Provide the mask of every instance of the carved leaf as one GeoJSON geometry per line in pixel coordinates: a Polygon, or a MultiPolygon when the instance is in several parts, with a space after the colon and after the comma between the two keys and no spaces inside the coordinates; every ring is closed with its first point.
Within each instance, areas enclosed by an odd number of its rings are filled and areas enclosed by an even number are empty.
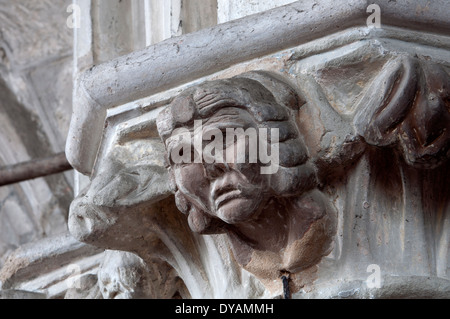
{"type": "Polygon", "coordinates": [[[450,78],[447,72],[439,65],[426,61],[402,56],[387,63],[383,69],[369,87],[366,94],[360,100],[354,120],[355,127],[358,134],[364,138],[367,143],[378,146],[398,146],[405,160],[408,164],[423,168],[433,168],[441,164],[449,158],[450,142],[450,119],[449,94],[450,78]]]}
{"type": "Polygon", "coordinates": [[[170,194],[164,186],[167,182],[167,172],[165,168],[151,165],[143,166],[129,167],[119,171],[111,181],[98,191],[94,198],[94,204],[103,207],[130,206],[136,205],[141,203],[145,203],[149,204],[157,202],[166,197],[170,194]]]}
{"type": "Polygon", "coordinates": [[[405,159],[409,164],[426,168],[432,168],[439,165],[450,157],[450,96],[449,92],[450,82],[450,77],[441,67],[435,64],[423,64],[423,74],[422,85],[417,93],[416,99],[412,109],[406,120],[401,126],[399,134],[399,138],[405,159]]]}
{"type": "Polygon", "coordinates": [[[407,113],[410,109],[415,95],[417,84],[416,64],[410,57],[400,57],[387,63],[383,69],[368,88],[367,92],[360,101],[357,109],[357,113],[355,117],[355,126],[358,134],[364,137],[366,141],[370,144],[381,146],[386,146],[395,142],[397,125],[405,119],[407,113]]]}

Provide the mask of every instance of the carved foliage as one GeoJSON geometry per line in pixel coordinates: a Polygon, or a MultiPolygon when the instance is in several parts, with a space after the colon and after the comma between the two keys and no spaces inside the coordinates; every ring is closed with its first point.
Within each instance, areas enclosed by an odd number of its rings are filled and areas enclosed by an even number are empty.
{"type": "Polygon", "coordinates": [[[365,96],[360,100],[354,121],[357,133],[364,137],[367,143],[378,146],[396,146],[400,151],[408,164],[422,168],[432,168],[438,166],[447,160],[450,156],[450,98],[449,94],[450,78],[447,72],[439,65],[407,56],[400,56],[388,62],[370,86],[365,96]]]}

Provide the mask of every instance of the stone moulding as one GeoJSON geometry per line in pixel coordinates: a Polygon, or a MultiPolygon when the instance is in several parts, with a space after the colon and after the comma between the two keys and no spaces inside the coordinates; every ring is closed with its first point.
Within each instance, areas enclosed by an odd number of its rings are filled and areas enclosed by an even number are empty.
{"type": "MultiPolygon", "coordinates": [[[[368,16],[367,8],[372,1],[358,0],[333,3],[326,0],[308,0],[298,2],[190,34],[170,39],[144,49],[91,68],[80,74],[77,79],[74,94],[73,114],[66,146],[66,154],[69,161],[76,170],[86,175],[91,175],[102,138],[103,124],[110,108],[152,95],[224,69],[238,63],[300,45],[319,38],[353,27],[365,27],[368,16]]],[[[444,1],[392,2],[388,0],[381,0],[377,2],[381,9],[383,26],[405,27],[426,32],[447,33],[450,29],[450,23],[444,1]]]]}

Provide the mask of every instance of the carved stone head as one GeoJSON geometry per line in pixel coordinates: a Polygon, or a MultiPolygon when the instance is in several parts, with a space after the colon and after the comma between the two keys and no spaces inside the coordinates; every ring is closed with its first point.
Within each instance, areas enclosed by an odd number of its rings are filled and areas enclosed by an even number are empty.
{"type": "Polygon", "coordinates": [[[172,177],[177,187],[176,196],[178,208],[185,213],[189,213],[190,226],[194,231],[202,233],[215,233],[226,224],[240,223],[253,218],[263,203],[273,196],[282,197],[301,193],[315,186],[315,171],[306,163],[308,159],[307,151],[296,126],[291,112],[299,108],[301,102],[295,92],[284,82],[261,72],[252,72],[231,79],[209,82],[187,91],[177,97],[158,119],[158,130],[165,144],[172,177]],[[262,164],[260,153],[274,151],[270,163],[262,164]],[[223,154],[210,154],[211,145],[218,146],[215,150],[223,150],[223,154]],[[269,173],[264,173],[263,166],[270,168],[269,173]],[[264,151],[264,139],[268,143],[264,151]]]}
{"type": "Polygon", "coordinates": [[[249,72],[234,78],[208,82],[187,90],[173,100],[171,104],[159,115],[157,123],[159,133],[166,147],[170,176],[174,185],[177,207],[188,216],[189,224],[192,230],[202,234],[227,233],[231,236],[237,261],[245,267],[249,265],[256,251],[271,260],[266,263],[258,262],[260,269],[246,268],[267,280],[279,276],[280,272],[292,272],[314,265],[329,248],[335,223],[328,221],[326,205],[321,195],[306,196],[317,186],[315,167],[309,161],[308,152],[296,124],[296,112],[304,103],[292,87],[283,80],[266,72],[249,72]],[[302,256],[294,256],[302,250],[293,243],[305,237],[314,222],[327,220],[317,234],[320,238],[309,237],[309,249],[301,251],[302,256]],[[268,251],[278,254],[279,258],[268,257],[268,251]],[[267,273],[266,267],[273,268],[267,273]],[[310,245],[317,239],[317,244],[310,245]]]}

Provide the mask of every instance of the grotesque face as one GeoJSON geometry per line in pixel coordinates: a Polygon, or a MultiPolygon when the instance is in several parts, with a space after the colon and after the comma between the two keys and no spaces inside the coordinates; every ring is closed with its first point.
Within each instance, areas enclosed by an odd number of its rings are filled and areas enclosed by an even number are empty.
{"type": "Polygon", "coordinates": [[[254,162],[250,160],[250,150],[255,142],[250,135],[243,138],[238,138],[230,133],[236,129],[241,129],[245,132],[256,131],[256,125],[249,114],[244,110],[230,107],[221,109],[199,126],[190,129],[190,141],[201,141],[201,150],[195,147],[194,142],[189,145],[180,145],[186,142],[186,135],[173,134],[166,142],[168,153],[191,150],[190,161],[179,163],[171,162],[172,171],[178,188],[192,205],[211,216],[216,217],[228,224],[236,224],[257,217],[259,209],[267,196],[269,185],[269,175],[261,174],[261,165],[259,161],[254,162]],[[211,143],[217,146],[211,152],[211,143]],[[215,153],[219,150],[222,154],[215,153]],[[246,154],[241,154],[243,149],[246,154]]]}
{"type": "Polygon", "coordinates": [[[187,90],[175,98],[167,108],[159,114],[157,122],[158,131],[166,147],[177,206],[180,210],[188,215],[189,224],[192,230],[205,234],[219,233],[226,229],[226,224],[243,225],[260,217],[264,206],[273,198],[297,195],[301,192],[311,189],[315,182],[314,169],[307,164],[308,152],[299,134],[294,115],[303,101],[287,83],[265,72],[250,72],[234,78],[207,82],[187,90]]]}
{"type": "Polygon", "coordinates": [[[279,279],[281,272],[294,272],[317,261],[328,247],[332,226],[327,216],[327,208],[320,194],[307,195],[317,184],[316,172],[300,133],[296,121],[299,107],[304,103],[288,83],[274,75],[262,71],[246,73],[233,78],[207,82],[187,90],[178,96],[159,114],[157,122],[158,132],[165,145],[172,188],[175,194],[176,204],[180,211],[188,215],[189,226],[195,232],[202,234],[224,233],[228,235],[234,252],[235,259],[240,265],[260,278],[272,283],[279,279]],[[321,241],[320,249],[315,249],[321,241]]]}

